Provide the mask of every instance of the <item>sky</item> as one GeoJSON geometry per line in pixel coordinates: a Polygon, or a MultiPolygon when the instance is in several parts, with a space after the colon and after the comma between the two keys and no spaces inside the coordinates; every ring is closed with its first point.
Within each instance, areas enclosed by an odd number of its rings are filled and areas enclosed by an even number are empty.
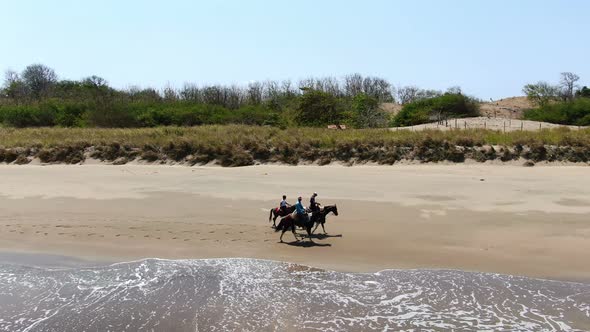
{"type": "Polygon", "coordinates": [[[357,73],[385,78],[395,86],[414,85],[424,88],[444,90],[451,86],[461,86],[464,92],[485,100],[520,95],[524,84],[542,80],[557,83],[561,72],[576,72],[582,79],[580,83],[590,85],[590,44],[586,39],[590,30],[590,1],[584,0],[399,0],[299,0],[295,1],[231,0],[102,1],[64,0],[0,0],[0,70],[21,70],[31,63],[42,63],[54,69],[62,79],[78,79],[92,75],[102,76],[113,86],[120,88],[133,86],[161,88],[168,85],[179,88],[186,82],[201,84],[246,84],[253,81],[290,79],[296,81],[307,77],[336,76],[357,73]]]}

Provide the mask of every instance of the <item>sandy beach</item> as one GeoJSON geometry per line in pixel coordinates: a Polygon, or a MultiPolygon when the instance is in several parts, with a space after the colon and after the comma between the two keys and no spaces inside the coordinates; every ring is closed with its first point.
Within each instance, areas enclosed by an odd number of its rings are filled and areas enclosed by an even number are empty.
{"type": "Polygon", "coordinates": [[[58,165],[54,166],[0,166],[0,251],[70,256],[85,260],[113,262],[151,257],[166,258],[210,258],[237,257],[258,258],[292,262],[340,271],[368,272],[386,269],[443,268],[510,274],[555,279],[589,281],[590,275],[587,254],[590,250],[590,179],[588,167],[523,167],[480,165],[413,165],[389,167],[373,166],[348,167],[284,166],[258,166],[239,168],[155,166],[58,165]],[[285,234],[286,244],[278,243],[279,234],[274,232],[268,220],[270,208],[276,206],[284,192],[292,202],[300,194],[307,200],[313,191],[319,192],[318,202],[338,205],[340,216],[330,215],[326,224],[327,236],[314,239],[315,243],[296,244],[290,233],[285,234]]]}

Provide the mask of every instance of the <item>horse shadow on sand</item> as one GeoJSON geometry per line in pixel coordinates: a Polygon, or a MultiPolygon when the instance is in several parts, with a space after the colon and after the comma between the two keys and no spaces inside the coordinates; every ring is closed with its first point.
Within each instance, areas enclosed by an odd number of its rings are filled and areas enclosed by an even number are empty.
{"type": "Polygon", "coordinates": [[[344,236],[341,234],[334,235],[326,234],[312,234],[310,238],[312,239],[325,240],[323,239],[334,238],[341,238],[344,236]]]}
{"type": "Polygon", "coordinates": [[[303,235],[300,234],[301,238],[302,239],[298,241],[284,242],[283,243],[291,246],[307,248],[314,247],[330,247],[333,245],[329,243],[322,243],[314,242],[313,239],[322,240],[330,238],[342,238],[342,234],[333,235],[327,234],[311,234],[311,236],[303,235]]]}
{"type": "Polygon", "coordinates": [[[306,248],[317,247],[331,247],[332,245],[333,244],[325,243],[319,243],[311,241],[294,241],[290,242],[284,242],[282,243],[290,246],[306,248]]]}

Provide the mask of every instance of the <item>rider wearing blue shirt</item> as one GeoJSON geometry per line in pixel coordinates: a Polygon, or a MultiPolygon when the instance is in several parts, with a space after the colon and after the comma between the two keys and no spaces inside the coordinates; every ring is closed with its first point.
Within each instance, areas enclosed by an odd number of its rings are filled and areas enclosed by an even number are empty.
{"type": "Polygon", "coordinates": [[[306,210],[301,201],[302,201],[302,197],[298,197],[298,201],[295,205],[296,211],[297,220],[298,219],[304,223],[308,223],[309,221],[309,215],[308,215],[306,210]]]}
{"type": "Polygon", "coordinates": [[[301,216],[302,215],[307,215],[305,207],[302,204],[302,197],[298,197],[298,201],[295,205],[297,215],[301,216]]]}

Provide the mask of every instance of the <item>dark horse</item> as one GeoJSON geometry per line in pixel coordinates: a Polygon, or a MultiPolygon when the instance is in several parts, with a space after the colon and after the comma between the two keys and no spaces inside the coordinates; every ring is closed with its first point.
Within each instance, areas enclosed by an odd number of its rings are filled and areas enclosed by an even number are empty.
{"type": "Polygon", "coordinates": [[[270,210],[269,221],[270,222],[272,218],[273,223],[273,227],[277,228],[276,227],[276,219],[279,217],[283,217],[295,211],[295,206],[290,206],[283,210],[282,210],[278,208],[274,208],[270,210]]]}
{"type": "Polygon", "coordinates": [[[316,225],[312,232],[312,235],[321,224],[324,234],[327,234],[324,225],[326,222],[326,216],[331,212],[333,212],[335,216],[338,216],[338,212],[337,207],[336,205],[332,205],[330,206],[325,206],[322,211],[319,212],[314,215],[316,215],[315,220],[313,214],[311,219],[315,222],[316,225]]]}
{"type": "Polygon", "coordinates": [[[294,236],[297,241],[299,240],[295,231],[295,227],[303,228],[307,231],[308,237],[311,241],[312,230],[311,230],[314,224],[317,224],[315,230],[321,224],[325,234],[324,225],[326,221],[326,216],[331,212],[338,217],[338,211],[336,205],[326,206],[321,211],[313,212],[311,217],[308,222],[301,221],[298,217],[296,221],[291,213],[287,216],[282,218],[279,224],[274,231],[282,231],[280,239],[280,242],[284,242],[282,240],[284,233],[290,229],[294,236]]]}

